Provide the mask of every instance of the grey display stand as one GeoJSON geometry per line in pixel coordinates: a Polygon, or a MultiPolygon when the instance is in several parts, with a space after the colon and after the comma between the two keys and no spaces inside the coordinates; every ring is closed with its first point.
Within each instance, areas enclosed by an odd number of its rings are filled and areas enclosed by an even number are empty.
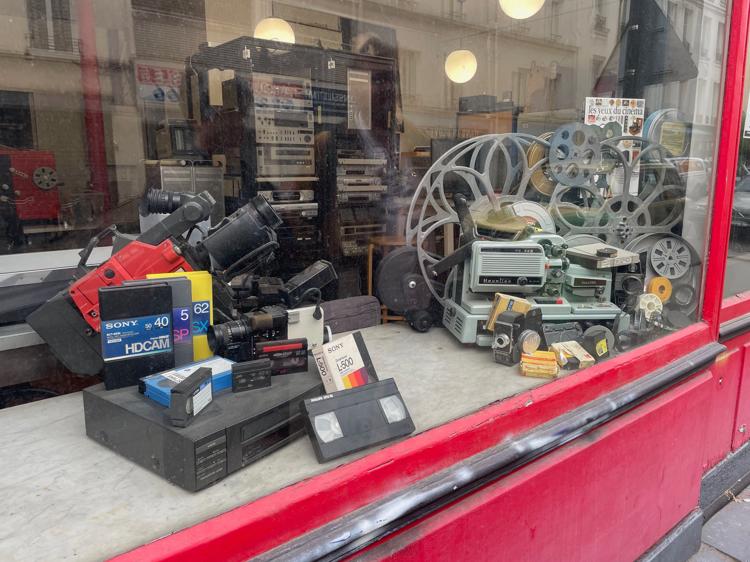
{"type": "MultiPolygon", "coordinates": [[[[220,514],[282,488],[368,454],[370,450],[322,465],[317,463],[311,445],[304,437],[200,493],[188,493],[98,444],[85,436],[81,394],[76,393],[0,411],[0,452],[3,468],[0,472],[0,494],[3,500],[0,510],[0,560],[97,560],[112,556],[220,514]]],[[[416,333],[403,323],[392,323],[362,330],[380,378],[394,378],[409,408],[418,433],[477,410],[486,405],[543,384],[545,380],[520,376],[517,367],[505,367],[492,362],[490,350],[462,346],[442,328],[435,328],[427,334],[416,333]]]]}

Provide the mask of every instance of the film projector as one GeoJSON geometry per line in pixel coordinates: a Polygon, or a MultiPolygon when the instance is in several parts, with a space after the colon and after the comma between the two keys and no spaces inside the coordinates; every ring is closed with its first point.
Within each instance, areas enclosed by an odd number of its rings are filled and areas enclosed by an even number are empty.
{"type": "Polygon", "coordinates": [[[412,199],[407,220],[406,245],[385,256],[376,273],[377,294],[385,306],[404,315],[414,329],[424,331],[441,322],[460,342],[489,346],[494,339],[487,321],[495,293],[521,296],[539,310],[545,323],[579,322],[585,326],[604,325],[613,328],[623,349],[646,340],[657,329],[676,329],[687,324],[696,308],[695,286],[701,260],[688,241],[677,234],[682,225],[685,185],[663,146],[642,137],[623,137],[617,124],[601,127],[572,123],[538,137],[518,133],[485,135],[459,143],[435,162],[422,179],[412,199]],[[436,253],[441,238],[448,239],[458,226],[458,249],[446,256],[436,253]],[[640,152],[631,159],[618,147],[623,140],[640,143],[640,152]]]}

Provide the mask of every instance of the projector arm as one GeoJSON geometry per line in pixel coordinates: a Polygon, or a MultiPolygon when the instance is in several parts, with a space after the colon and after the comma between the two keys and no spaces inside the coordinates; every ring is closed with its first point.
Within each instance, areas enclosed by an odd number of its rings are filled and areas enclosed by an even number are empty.
{"type": "Polygon", "coordinates": [[[478,238],[476,234],[475,224],[470,211],[467,198],[463,193],[456,193],[453,197],[454,206],[459,219],[461,234],[459,238],[460,245],[458,249],[435,264],[427,269],[434,278],[443,273],[448,271],[455,266],[463,263],[467,258],[471,256],[473,244],[478,238]]]}

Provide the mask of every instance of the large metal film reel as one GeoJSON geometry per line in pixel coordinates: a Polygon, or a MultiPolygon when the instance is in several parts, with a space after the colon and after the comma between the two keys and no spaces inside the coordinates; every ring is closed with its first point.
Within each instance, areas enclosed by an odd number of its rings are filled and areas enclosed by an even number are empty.
{"type": "Polygon", "coordinates": [[[600,143],[602,133],[595,127],[579,123],[571,123],[560,127],[551,135],[549,151],[549,166],[550,174],[560,183],[567,186],[581,186],[590,182],[595,174],[599,169],[601,157],[600,143]]]}
{"type": "Polygon", "coordinates": [[[646,254],[645,261],[645,278],[646,284],[655,277],[663,277],[669,280],[674,288],[672,298],[673,303],[679,304],[682,311],[687,314],[692,313],[698,306],[696,293],[694,288],[698,286],[701,269],[701,260],[700,256],[687,240],[678,235],[670,234],[645,234],[637,237],[627,244],[625,249],[639,254],[646,254]],[[692,289],[692,297],[686,302],[680,302],[679,292],[684,289],[692,289]]]}
{"type": "Polygon", "coordinates": [[[604,199],[599,189],[590,185],[568,185],[558,184],[550,201],[550,211],[556,222],[559,230],[569,234],[592,234],[615,246],[623,247],[636,238],[645,234],[667,233],[682,220],[682,210],[684,189],[682,185],[674,185],[666,181],[679,181],[679,177],[668,173],[675,168],[666,158],[666,150],[661,146],[640,137],[613,137],[602,142],[603,152],[616,159],[623,172],[623,193],[604,199]],[[579,220],[571,221],[568,212],[563,212],[564,207],[570,205],[570,193],[576,189],[588,194],[586,198],[590,203],[579,215],[579,220]],[[630,178],[641,162],[650,167],[650,181],[636,194],[630,193],[630,178]],[[642,148],[638,156],[629,163],[617,145],[623,139],[642,143],[642,148]]]}
{"type": "Polygon", "coordinates": [[[528,165],[531,167],[546,159],[545,163],[531,174],[530,181],[531,187],[544,198],[549,199],[552,195],[556,186],[556,182],[550,172],[548,158],[549,147],[548,143],[554,133],[548,132],[539,136],[539,140],[545,142],[534,142],[530,144],[527,150],[527,157],[528,165]]]}
{"type": "MultiPolygon", "coordinates": [[[[434,237],[446,226],[459,224],[458,217],[451,204],[453,194],[459,192],[464,193],[470,202],[470,209],[475,210],[489,203],[499,208],[501,195],[504,203],[512,201],[525,202],[524,196],[532,174],[548,161],[545,157],[532,166],[528,166],[527,149],[530,144],[536,142],[546,143],[531,135],[510,133],[486,135],[469,139],[452,148],[433,163],[420,182],[412,198],[406,222],[406,243],[417,247],[420,268],[434,297],[442,304],[444,296],[435,289],[435,280],[429,273],[429,268],[440,260],[434,254],[434,237]]],[[[547,213],[542,213],[537,209],[533,209],[534,214],[545,221],[547,213]]]]}

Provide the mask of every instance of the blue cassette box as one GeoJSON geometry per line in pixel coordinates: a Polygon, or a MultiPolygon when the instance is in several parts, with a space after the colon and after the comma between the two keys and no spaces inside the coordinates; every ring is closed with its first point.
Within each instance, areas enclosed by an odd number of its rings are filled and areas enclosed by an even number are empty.
{"type": "Polygon", "coordinates": [[[212,390],[214,394],[232,387],[232,367],[233,361],[218,356],[214,357],[144,377],[140,381],[139,390],[147,397],[164,406],[169,407],[171,402],[171,389],[184,380],[191,374],[201,367],[206,367],[212,369],[212,390]]]}

